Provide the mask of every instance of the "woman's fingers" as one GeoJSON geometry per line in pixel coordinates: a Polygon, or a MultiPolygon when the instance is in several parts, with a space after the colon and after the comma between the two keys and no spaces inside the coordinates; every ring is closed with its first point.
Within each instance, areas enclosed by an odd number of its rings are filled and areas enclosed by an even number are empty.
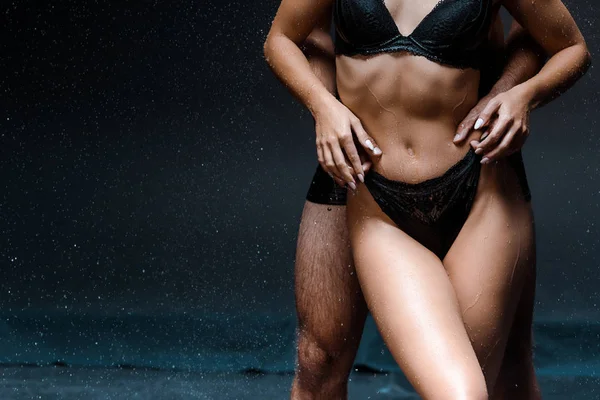
{"type": "Polygon", "coordinates": [[[482,163],[486,163],[497,160],[501,158],[509,155],[517,150],[521,148],[524,141],[523,128],[518,124],[513,124],[508,132],[504,136],[501,142],[490,152],[485,154],[484,158],[482,159],[482,163]]]}
{"type": "Polygon", "coordinates": [[[354,178],[350,172],[351,171],[346,161],[344,154],[339,146],[339,143],[330,143],[330,149],[333,156],[333,161],[335,162],[339,177],[346,181],[350,188],[354,190],[356,189],[356,183],[354,178]]]}
{"type": "MultiPolygon", "coordinates": [[[[365,174],[369,171],[372,166],[372,162],[368,161],[366,161],[361,163],[361,165],[365,174]]],[[[352,167],[347,167],[350,168],[351,175],[355,175],[354,170],[352,167]]]]}
{"type": "Polygon", "coordinates": [[[345,109],[342,119],[336,118],[317,121],[317,151],[319,162],[324,170],[340,185],[347,186],[352,190],[356,189],[357,180],[364,183],[364,175],[371,166],[372,158],[380,156],[382,152],[373,139],[368,136],[358,118],[352,114],[349,110],[345,109]]]}
{"type": "Polygon", "coordinates": [[[325,171],[329,173],[325,168],[325,162],[323,148],[319,141],[318,140],[316,144],[317,152],[317,156],[318,162],[325,171]]]}
{"type": "Polygon", "coordinates": [[[340,139],[344,151],[354,172],[352,175],[356,174],[357,178],[362,182],[364,182],[364,172],[362,168],[361,161],[357,150],[352,137],[351,131],[350,133],[340,139]]]}
{"type": "Polygon", "coordinates": [[[324,161],[321,165],[324,170],[330,175],[339,179],[343,180],[342,176],[336,165],[334,161],[333,156],[329,147],[325,145],[326,146],[322,146],[323,158],[324,161]]]}
{"type": "Polygon", "coordinates": [[[351,123],[352,128],[358,140],[363,147],[367,150],[367,154],[377,157],[381,156],[382,152],[375,141],[370,137],[364,129],[360,121],[357,117],[351,123]]]}
{"type": "Polygon", "coordinates": [[[488,125],[492,118],[492,116],[496,114],[502,104],[500,100],[496,97],[487,103],[487,104],[476,120],[473,126],[473,129],[477,130],[483,127],[488,125]]]}
{"type": "Polygon", "coordinates": [[[491,151],[497,143],[499,143],[502,139],[509,127],[510,120],[504,117],[500,117],[495,121],[494,125],[487,135],[476,147],[475,154],[485,154],[491,151]]]}
{"type": "Polygon", "coordinates": [[[342,187],[346,187],[346,183],[345,181],[334,176],[332,176],[332,177],[336,183],[338,185],[342,187]]]}
{"type": "Polygon", "coordinates": [[[515,135],[518,133],[519,129],[518,125],[513,124],[509,130],[504,136],[498,145],[490,152],[485,154],[481,161],[482,164],[486,164],[493,161],[497,160],[508,155],[513,151],[514,145],[515,135]]]}
{"type": "Polygon", "coordinates": [[[489,98],[482,98],[470,111],[460,124],[458,126],[457,132],[453,140],[453,142],[457,144],[466,139],[471,130],[475,129],[474,127],[478,118],[490,101],[489,98]]]}

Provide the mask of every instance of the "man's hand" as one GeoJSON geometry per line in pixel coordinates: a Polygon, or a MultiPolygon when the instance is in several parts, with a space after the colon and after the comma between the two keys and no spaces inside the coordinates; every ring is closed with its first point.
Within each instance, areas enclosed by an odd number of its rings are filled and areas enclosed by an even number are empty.
{"type": "Polygon", "coordinates": [[[372,157],[379,157],[382,153],[373,139],[367,134],[358,118],[345,106],[340,102],[336,100],[331,102],[315,115],[316,141],[318,160],[322,168],[328,173],[342,186],[348,185],[353,190],[357,189],[355,177],[363,183],[365,171],[370,167],[372,157]],[[358,140],[359,145],[364,149],[368,157],[361,156],[355,144],[354,137],[358,140]]]}
{"type": "Polygon", "coordinates": [[[471,146],[475,149],[475,153],[483,155],[482,165],[509,155],[521,149],[529,135],[529,118],[531,97],[522,86],[516,86],[512,89],[497,95],[487,102],[486,106],[478,115],[473,127],[484,131],[479,141],[475,140],[471,141],[471,146]]]}
{"type": "Polygon", "coordinates": [[[470,111],[467,115],[458,126],[457,132],[454,138],[453,143],[458,144],[464,141],[472,130],[478,130],[474,128],[476,121],[479,117],[481,113],[486,107],[490,101],[495,97],[491,95],[486,96],[481,98],[478,102],[470,111]]]}

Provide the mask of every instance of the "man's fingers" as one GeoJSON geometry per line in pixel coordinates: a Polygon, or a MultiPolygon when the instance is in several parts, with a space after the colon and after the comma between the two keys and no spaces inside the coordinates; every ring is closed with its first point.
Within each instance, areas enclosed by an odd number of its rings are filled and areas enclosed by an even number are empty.
{"type": "Polygon", "coordinates": [[[459,143],[465,139],[473,127],[477,116],[480,111],[473,108],[469,113],[458,126],[457,132],[453,140],[454,143],[459,143]]]}
{"type": "MultiPolygon", "coordinates": [[[[361,163],[361,166],[365,174],[365,175],[372,166],[372,162],[368,161],[366,162],[361,163]]],[[[353,168],[349,166],[350,172],[352,175],[356,175],[353,168]]]]}
{"type": "Polygon", "coordinates": [[[365,174],[369,171],[372,166],[372,162],[368,161],[366,161],[362,163],[362,167],[365,174]]]}

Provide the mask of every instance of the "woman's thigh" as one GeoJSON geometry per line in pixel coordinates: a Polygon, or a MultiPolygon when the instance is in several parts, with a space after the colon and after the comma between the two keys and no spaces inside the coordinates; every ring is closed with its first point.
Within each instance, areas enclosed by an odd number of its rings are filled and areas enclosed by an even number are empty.
{"type": "Polygon", "coordinates": [[[460,306],[442,262],[431,252],[399,229],[383,214],[376,209],[362,184],[356,199],[349,200],[349,229],[357,273],[366,301],[383,338],[393,356],[419,394],[427,399],[463,398],[467,393],[475,394],[471,398],[481,398],[485,393],[485,381],[462,319],[460,306]]]}
{"type": "Polygon", "coordinates": [[[535,236],[532,211],[529,203],[523,199],[514,170],[504,162],[482,168],[480,185],[473,207],[467,220],[460,233],[443,261],[455,291],[462,317],[486,378],[488,388],[492,388],[499,371],[508,339],[527,276],[535,271],[535,236]]]}

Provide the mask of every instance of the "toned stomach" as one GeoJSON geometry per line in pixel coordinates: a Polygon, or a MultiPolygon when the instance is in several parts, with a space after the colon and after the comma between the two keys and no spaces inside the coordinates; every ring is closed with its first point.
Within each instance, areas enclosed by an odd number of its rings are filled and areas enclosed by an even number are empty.
{"type": "Polygon", "coordinates": [[[458,146],[452,142],[458,125],[478,100],[479,71],[471,69],[459,69],[440,65],[424,58],[405,53],[385,53],[368,57],[356,56],[352,57],[338,56],[336,61],[338,93],[343,104],[351,110],[360,120],[367,133],[377,142],[383,153],[373,169],[388,178],[409,183],[417,183],[440,175],[468,153],[470,137],[458,146]]]}

